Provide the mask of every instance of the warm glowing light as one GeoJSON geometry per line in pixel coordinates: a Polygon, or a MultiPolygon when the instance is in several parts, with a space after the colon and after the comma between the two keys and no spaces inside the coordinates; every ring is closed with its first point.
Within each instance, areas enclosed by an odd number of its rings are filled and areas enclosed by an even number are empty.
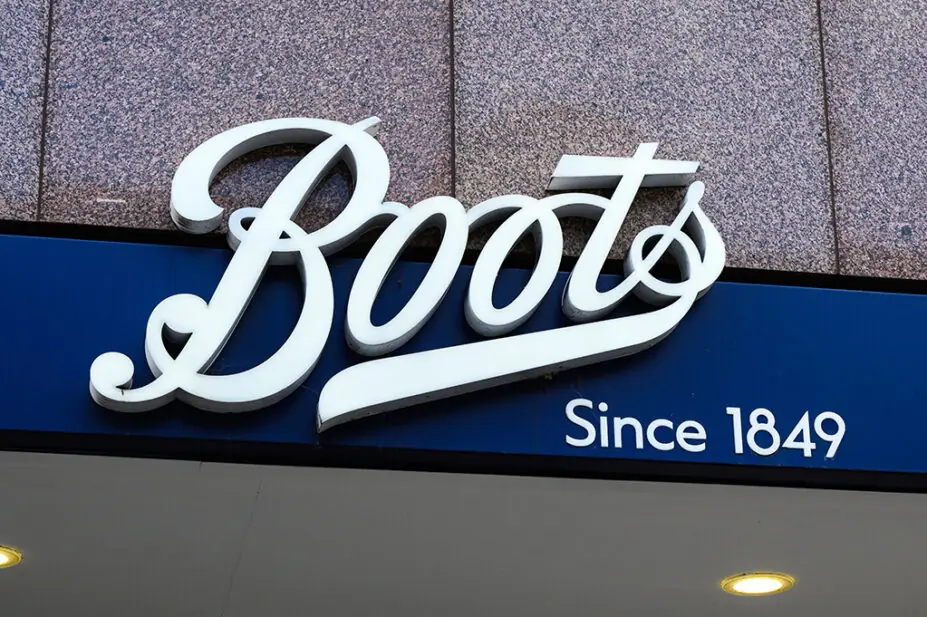
{"type": "Polygon", "coordinates": [[[21,553],[11,548],[3,546],[0,546],[0,569],[12,567],[20,563],[22,559],[21,553]]]}
{"type": "Polygon", "coordinates": [[[722,589],[730,594],[744,596],[764,596],[777,594],[787,591],[793,587],[796,581],[794,577],[782,573],[764,572],[753,572],[732,576],[723,580],[721,584],[722,589]]]}

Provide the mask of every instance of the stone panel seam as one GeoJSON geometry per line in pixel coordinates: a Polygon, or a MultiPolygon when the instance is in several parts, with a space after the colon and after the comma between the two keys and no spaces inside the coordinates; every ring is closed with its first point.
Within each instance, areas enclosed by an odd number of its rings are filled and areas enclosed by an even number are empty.
{"type": "Polygon", "coordinates": [[[41,217],[42,202],[44,197],[45,173],[45,164],[47,137],[50,77],[50,69],[52,60],[51,53],[51,47],[53,27],[53,20],[54,0],[48,0],[47,17],[47,25],[45,47],[45,55],[43,85],[43,93],[40,134],[38,170],[38,176],[37,199],[34,220],[39,221],[41,217]]]}
{"type": "Polygon", "coordinates": [[[842,274],[842,269],[840,257],[839,237],[836,200],[834,166],[834,160],[832,142],[828,84],[827,77],[822,0],[816,0],[819,46],[821,66],[821,75],[822,83],[826,149],[828,162],[828,178],[834,240],[835,270],[837,274],[842,274]]]}
{"type": "Polygon", "coordinates": [[[456,128],[456,67],[455,34],[456,25],[455,18],[455,0],[449,0],[449,6],[449,88],[450,104],[449,108],[450,114],[450,179],[451,195],[457,197],[456,150],[457,133],[456,128]]]}

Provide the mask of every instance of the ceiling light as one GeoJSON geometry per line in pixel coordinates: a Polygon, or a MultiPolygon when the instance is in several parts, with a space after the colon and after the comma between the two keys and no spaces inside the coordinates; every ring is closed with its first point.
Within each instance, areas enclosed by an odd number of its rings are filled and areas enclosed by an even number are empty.
{"type": "Polygon", "coordinates": [[[20,563],[22,559],[22,554],[14,549],[0,545],[0,569],[12,567],[20,563]]]}
{"type": "Polygon", "coordinates": [[[787,574],[772,572],[750,572],[727,577],[721,582],[721,586],[724,591],[733,595],[746,596],[765,596],[778,594],[790,590],[795,584],[797,579],[787,574]]]}

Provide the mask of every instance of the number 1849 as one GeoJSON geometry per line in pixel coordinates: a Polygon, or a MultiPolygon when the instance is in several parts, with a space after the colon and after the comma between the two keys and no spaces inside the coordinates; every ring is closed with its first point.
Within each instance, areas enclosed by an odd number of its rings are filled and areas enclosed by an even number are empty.
{"type": "Polygon", "coordinates": [[[834,458],[844,436],[846,428],[845,422],[839,414],[828,411],[818,414],[812,419],[809,412],[805,413],[787,436],[783,442],[779,431],[776,427],[776,419],[773,413],[767,409],[758,408],[749,413],[748,426],[745,435],[741,407],[727,407],[727,415],[732,417],[735,454],[744,454],[744,437],[750,450],[760,456],[771,456],[782,448],[801,450],[805,458],[811,458],[818,444],[812,439],[812,425],[818,439],[829,444],[825,457],[829,459],[834,458]]]}

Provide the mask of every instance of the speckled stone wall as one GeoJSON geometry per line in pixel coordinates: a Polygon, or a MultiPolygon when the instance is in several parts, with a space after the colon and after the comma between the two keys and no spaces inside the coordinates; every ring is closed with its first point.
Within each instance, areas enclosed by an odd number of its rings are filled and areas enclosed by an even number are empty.
{"type": "Polygon", "coordinates": [[[36,214],[38,202],[47,32],[48,0],[0,0],[0,218],[31,220],[36,214]]]}
{"type": "Polygon", "coordinates": [[[841,272],[851,274],[927,279],[927,2],[920,0],[822,0],[823,28],[833,155],[834,190],[841,272]]]}
{"type": "MultiPolygon", "coordinates": [[[[40,220],[79,222],[127,227],[170,227],[169,194],[172,172],[187,153],[209,137],[240,124],[276,117],[303,116],[354,122],[376,115],[384,121],[379,137],[394,165],[390,200],[408,201],[424,194],[441,194],[451,191],[449,8],[445,0],[353,0],[332,3],[321,0],[220,0],[205,2],[197,0],[54,0],[45,175],[46,189],[40,209],[40,220]]],[[[277,149],[267,158],[251,157],[250,164],[238,164],[216,183],[220,204],[233,207],[260,205],[293,163],[297,154],[277,149]]],[[[346,173],[338,174],[304,212],[301,223],[311,228],[331,219],[349,189],[346,173]]]]}
{"type": "MultiPolygon", "coordinates": [[[[927,279],[927,171],[921,163],[927,151],[927,51],[927,0],[779,0],[573,0],[265,0],[165,0],[0,0],[0,218],[81,223],[112,227],[171,229],[168,195],[172,173],[185,154],[208,137],[238,124],[272,117],[301,115],[355,121],[375,114],[383,119],[382,140],[394,171],[390,199],[411,203],[438,194],[454,194],[468,205],[507,191],[542,196],[547,179],[561,154],[629,155],[641,141],[660,141],[658,156],[701,160],[707,191],[703,204],[728,242],[730,266],[927,279]]],[[[230,209],[261,203],[303,151],[276,147],[234,162],[214,184],[215,199],[230,209]]],[[[332,218],[350,190],[347,172],[338,168],[300,215],[301,224],[314,229],[332,218]]],[[[663,189],[642,193],[614,255],[642,225],[667,221],[682,191],[663,189]]],[[[568,252],[578,253],[589,227],[571,223],[567,231],[568,252]]]]}
{"type": "MultiPolygon", "coordinates": [[[[828,185],[827,155],[817,11],[813,0],[744,1],[740,0],[652,0],[628,2],[609,0],[456,0],[457,151],[457,190],[464,202],[477,201],[502,192],[540,194],[561,153],[628,156],[640,142],[661,142],[658,156],[701,161],[699,177],[708,185],[703,205],[726,239],[729,266],[826,272],[835,271],[834,235],[828,185]]],[[[646,224],[669,221],[681,192],[652,191],[649,198],[643,195],[625,227],[630,235],[646,224]]],[[[581,249],[583,237],[573,232],[566,245],[574,252],[581,249]]]]}

